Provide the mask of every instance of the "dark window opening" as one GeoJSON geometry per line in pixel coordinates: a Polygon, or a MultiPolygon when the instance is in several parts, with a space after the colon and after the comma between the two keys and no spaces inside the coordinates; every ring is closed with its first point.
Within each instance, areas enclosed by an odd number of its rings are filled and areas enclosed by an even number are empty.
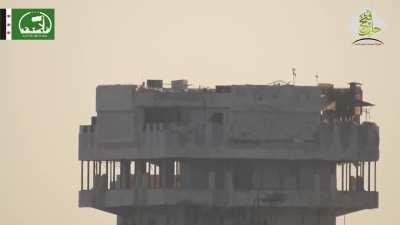
{"type": "Polygon", "coordinates": [[[145,108],[144,111],[144,123],[147,124],[170,124],[172,123],[177,125],[181,125],[182,123],[182,113],[180,108],[173,108],[157,107],[154,107],[150,108],[145,108]]]}

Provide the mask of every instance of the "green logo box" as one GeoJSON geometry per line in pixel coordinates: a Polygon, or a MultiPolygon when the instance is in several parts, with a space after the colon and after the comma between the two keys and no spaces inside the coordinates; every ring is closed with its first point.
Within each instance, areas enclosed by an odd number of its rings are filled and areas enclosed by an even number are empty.
{"type": "Polygon", "coordinates": [[[12,9],[12,40],[54,40],[55,36],[55,13],[54,9],[45,9],[12,9]]]}

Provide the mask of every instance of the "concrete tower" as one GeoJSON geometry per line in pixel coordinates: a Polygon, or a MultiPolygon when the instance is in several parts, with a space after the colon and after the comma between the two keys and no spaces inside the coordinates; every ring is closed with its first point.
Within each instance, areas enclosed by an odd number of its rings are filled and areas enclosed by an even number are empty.
{"type": "Polygon", "coordinates": [[[235,85],[217,86],[213,89],[189,89],[186,80],[173,81],[170,88],[164,88],[161,80],[148,80],[146,85],[98,85],[96,92],[96,106],[97,116],[92,117],[91,125],[80,125],[79,142],[79,159],[81,163],[81,189],[79,193],[79,206],[94,208],[117,215],[117,225],[335,225],[335,217],[357,211],[378,207],[378,193],[376,189],[376,162],[379,157],[379,130],[377,124],[364,119],[365,109],[373,104],[364,101],[360,84],[351,82],[349,88],[336,88],[330,84],[321,84],[317,86],[295,86],[286,84],[258,85],[235,85]]]}

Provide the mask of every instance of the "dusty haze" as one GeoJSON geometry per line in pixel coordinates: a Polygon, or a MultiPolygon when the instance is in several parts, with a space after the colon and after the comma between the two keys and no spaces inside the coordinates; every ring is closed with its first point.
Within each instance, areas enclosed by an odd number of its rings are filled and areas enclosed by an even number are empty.
{"type": "MultiPolygon", "coordinates": [[[[212,0],[193,1],[185,0],[153,1],[149,0],[123,1],[10,1],[0,0],[1,8],[32,7],[40,8],[47,7],[56,8],[56,41],[0,41],[1,110],[0,115],[1,123],[0,138],[2,155],[0,159],[2,200],[0,206],[1,224],[32,225],[50,224],[69,225],[95,224],[100,225],[115,225],[116,216],[91,209],[78,209],[77,204],[78,190],[80,186],[80,169],[77,157],[78,125],[88,123],[95,110],[95,87],[99,84],[126,83],[138,83],[147,78],[158,78],[168,80],[186,78],[195,86],[211,86],[217,84],[264,84],[276,80],[291,80],[291,67],[297,68],[297,83],[314,85],[316,72],[320,82],[331,82],[338,86],[345,86],[348,81],[360,81],[363,85],[367,101],[377,104],[372,111],[372,119],[379,124],[381,133],[381,159],[378,164],[378,189],[380,193],[380,209],[363,211],[346,217],[347,224],[355,225],[398,224],[397,218],[400,199],[400,178],[399,167],[400,151],[397,147],[399,139],[400,115],[399,98],[400,2],[395,0],[367,1],[320,1],[212,0]],[[380,46],[351,46],[355,38],[350,30],[351,18],[356,17],[364,7],[372,7],[386,25],[379,37],[386,45],[380,46]]],[[[340,217],[337,224],[343,224],[340,217]]]]}

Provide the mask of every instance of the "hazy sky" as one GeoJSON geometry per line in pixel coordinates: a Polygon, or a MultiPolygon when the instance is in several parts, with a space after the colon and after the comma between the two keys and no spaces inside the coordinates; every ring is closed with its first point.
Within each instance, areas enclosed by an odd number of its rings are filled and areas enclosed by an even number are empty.
{"type": "Polygon", "coordinates": [[[188,0],[74,1],[44,1],[0,0],[0,7],[48,7],[56,9],[56,41],[0,41],[0,114],[1,126],[0,191],[2,195],[0,207],[1,224],[32,225],[50,224],[69,225],[82,225],[86,224],[111,225],[116,223],[116,216],[91,209],[79,209],[77,205],[80,182],[80,170],[77,154],[79,124],[89,123],[91,115],[95,114],[95,88],[97,84],[138,83],[147,78],[158,78],[168,80],[186,78],[195,86],[212,86],[216,84],[264,84],[276,80],[291,80],[291,67],[297,68],[297,84],[315,84],[315,73],[319,75],[319,82],[331,82],[338,86],[345,86],[348,81],[358,81],[363,83],[366,100],[376,104],[372,111],[372,119],[379,124],[381,137],[381,159],[378,164],[378,189],[380,193],[380,209],[364,211],[347,216],[347,224],[355,225],[398,224],[400,193],[400,150],[395,148],[400,139],[399,124],[400,107],[397,103],[399,98],[400,2],[395,0],[355,1],[342,0],[328,1],[207,0],[195,1],[188,0]],[[379,37],[385,44],[381,46],[355,46],[351,44],[356,38],[351,30],[353,17],[357,17],[364,8],[373,8],[384,26],[379,37]]]}

